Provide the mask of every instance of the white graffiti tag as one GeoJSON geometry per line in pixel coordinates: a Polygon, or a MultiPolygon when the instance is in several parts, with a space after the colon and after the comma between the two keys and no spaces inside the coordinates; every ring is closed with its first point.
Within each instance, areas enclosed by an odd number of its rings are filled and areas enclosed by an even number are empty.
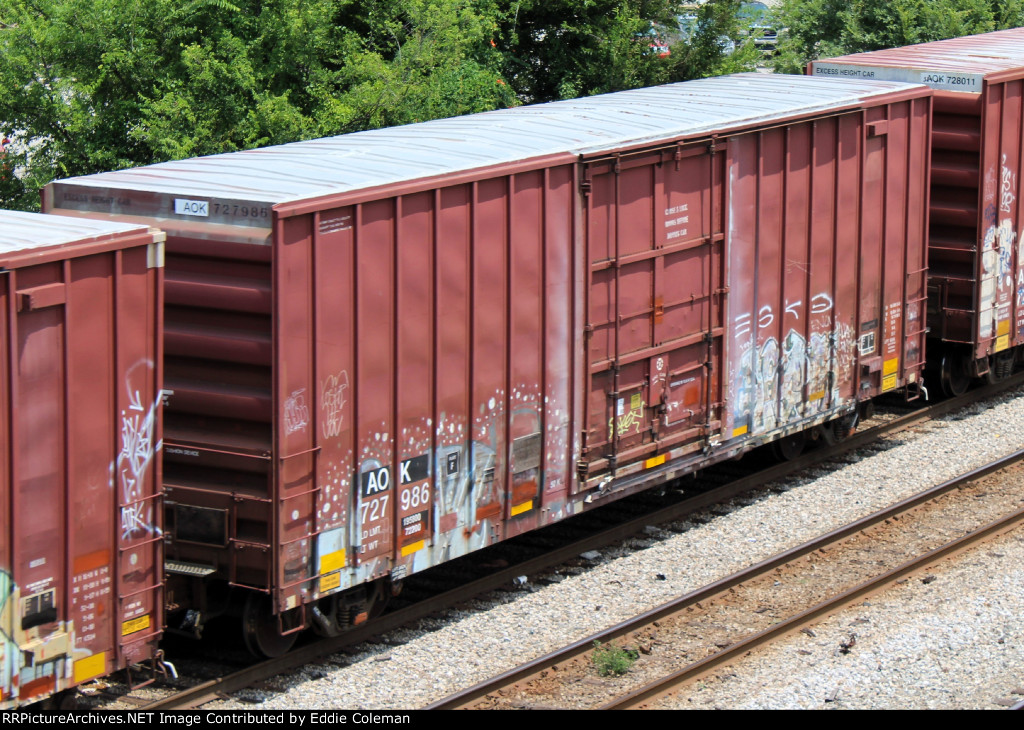
{"type": "Polygon", "coordinates": [[[346,392],[350,386],[347,371],[343,370],[336,375],[329,376],[321,385],[322,391],[321,404],[323,415],[323,433],[325,438],[336,437],[340,435],[344,419],[344,408],[346,404],[346,392]]]}
{"type": "Polygon", "coordinates": [[[735,318],[734,336],[737,340],[751,333],[751,315],[748,313],[744,313],[735,318]]]}
{"type": "Polygon", "coordinates": [[[827,293],[820,293],[811,298],[811,310],[812,314],[820,314],[830,311],[833,307],[833,300],[827,293]]]}
{"type": "Polygon", "coordinates": [[[284,423],[286,435],[305,429],[309,422],[309,411],[304,401],[305,388],[292,392],[290,397],[285,400],[284,407],[284,423]]]}
{"type": "Polygon", "coordinates": [[[1007,157],[1004,153],[1002,157],[1001,182],[1000,205],[1000,211],[1006,213],[1010,213],[1012,204],[1015,200],[1015,195],[1013,191],[1015,187],[1015,175],[1006,165],[1007,157]]]}
{"type": "MultiPolygon", "coordinates": [[[[143,406],[139,390],[133,388],[130,373],[127,384],[129,399],[129,408],[121,413],[121,447],[114,470],[119,480],[123,499],[121,513],[122,539],[130,539],[133,535],[150,533],[154,529],[151,515],[152,505],[145,497],[145,482],[150,463],[156,450],[153,441],[153,435],[156,418],[157,402],[152,403],[147,408],[143,406]]],[[[145,363],[144,368],[147,373],[151,370],[151,364],[145,363]]]]}

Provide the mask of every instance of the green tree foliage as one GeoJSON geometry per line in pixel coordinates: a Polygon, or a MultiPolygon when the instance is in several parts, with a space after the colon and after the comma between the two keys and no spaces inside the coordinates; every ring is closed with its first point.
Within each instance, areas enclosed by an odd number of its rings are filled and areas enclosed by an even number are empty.
{"type": "Polygon", "coordinates": [[[802,73],[805,65],[811,59],[840,55],[844,52],[839,40],[844,26],[843,14],[849,4],[847,0],[783,0],[781,6],[775,13],[777,27],[785,29],[779,39],[778,52],[773,61],[773,66],[776,71],[784,73],[802,73]]]}
{"type": "Polygon", "coordinates": [[[1016,0],[784,0],[777,14],[778,25],[788,28],[774,63],[775,70],[785,72],[800,72],[808,61],[819,58],[907,45],[991,31],[1024,25],[1024,1],[1016,0]]]}
{"type": "Polygon", "coordinates": [[[678,0],[8,0],[0,5],[0,133],[16,138],[0,171],[0,206],[37,208],[38,190],[51,179],[493,109],[513,105],[612,91],[722,72],[749,64],[749,54],[727,52],[726,36],[736,37],[735,13],[739,0],[713,0],[701,9],[696,31],[681,39],[677,35],[678,0]],[[679,39],[667,57],[662,43],[679,39]]]}
{"type": "Polygon", "coordinates": [[[338,70],[328,76],[314,89],[319,99],[318,132],[324,134],[388,126],[495,109],[516,104],[516,96],[502,76],[502,58],[495,41],[499,30],[497,5],[487,0],[468,2],[461,0],[384,0],[362,4],[371,10],[365,17],[345,16],[336,19],[346,26],[338,70]]]}
{"type": "Polygon", "coordinates": [[[52,179],[376,127],[473,112],[517,103],[514,95],[501,78],[501,58],[492,41],[498,28],[494,6],[468,0],[233,0],[196,0],[184,3],[167,0],[11,0],[0,7],[0,133],[15,136],[20,179],[0,178],[0,204],[9,207],[36,208],[37,189],[52,179]]]}
{"type": "MultiPolygon", "coordinates": [[[[6,201],[11,203],[10,207],[30,209],[33,207],[33,198],[27,194],[24,182],[16,172],[19,161],[14,153],[8,150],[5,144],[0,144],[0,202],[6,201]]],[[[6,142],[5,138],[0,138],[0,142],[6,142]]]]}
{"type": "Polygon", "coordinates": [[[687,80],[752,70],[762,58],[761,51],[755,46],[740,14],[742,0],[710,0],[683,17],[681,41],[672,46],[670,61],[670,75],[673,80],[687,80]]]}
{"type": "Polygon", "coordinates": [[[183,4],[166,0],[11,0],[0,7],[0,132],[17,135],[18,148],[25,151],[23,175],[28,189],[36,190],[49,179],[301,138],[312,127],[309,116],[312,106],[306,87],[322,64],[318,55],[337,45],[337,31],[326,21],[324,5],[307,6],[296,0],[273,0],[237,5],[221,0],[200,0],[183,4]]]}
{"type": "Polygon", "coordinates": [[[506,75],[519,97],[529,103],[569,98],[659,83],[668,78],[667,66],[653,45],[657,32],[656,27],[673,23],[674,3],[667,0],[521,0],[505,3],[501,17],[501,35],[506,56],[506,75]]]}
{"type": "Polygon", "coordinates": [[[673,0],[505,0],[499,15],[503,50],[505,54],[505,75],[521,100],[528,103],[557,100],[752,69],[759,56],[751,43],[743,43],[743,30],[737,17],[742,0],[712,0],[696,8],[673,0]]]}

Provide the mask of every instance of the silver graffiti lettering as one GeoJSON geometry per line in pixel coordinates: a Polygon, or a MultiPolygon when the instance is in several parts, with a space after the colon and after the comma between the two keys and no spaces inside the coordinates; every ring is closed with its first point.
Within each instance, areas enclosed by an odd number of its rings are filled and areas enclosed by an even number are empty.
{"type": "MultiPolygon", "coordinates": [[[[797,329],[789,328],[781,342],[770,336],[755,347],[741,345],[731,376],[731,392],[733,400],[733,422],[736,435],[764,433],[811,414],[833,408],[840,404],[839,383],[849,383],[853,371],[855,340],[853,330],[845,323],[833,323],[830,330],[811,332],[809,339],[797,329]]],[[[822,314],[834,310],[833,298],[827,293],[821,292],[809,300],[812,314],[822,314]]],[[[798,319],[803,300],[785,304],[785,311],[798,319]]],[[[759,326],[772,315],[766,305],[760,311],[759,326]]],[[[749,322],[750,314],[734,317],[734,323],[749,322]]]]}
{"type": "Polygon", "coordinates": [[[1003,153],[1002,158],[1001,181],[1000,212],[1010,213],[1012,205],[1016,197],[1013,191],[1015,187],[1015,175],[1007,166],[1007,156],[1003,153]]]}
{"type": "Polygon", "coordinates": [[[122,494],[121,523],[122,539],[128,539],[138,533],[151,533],[154,529],[151,517],[151,508],[148,501],[143,501],[145,496],[145,481],[149,465],[155,452],[153,438],[158,400],[144,408],[141,399],[140,392],[132,386],[132,372],[141,366],[148,375],[152,366],[148,361],[131,368],[126,385],[129,397],[129,408],[121,413],[121,447],[113,470],[117,474],[122,494]]]}
{"type": "Polygon", "coordinates": [[[309,411],[304,401],[305,388],[292,392],[290,397],[285,400],[283,417],[286,435],[305,429],[309,421],[309,411]]]}
{"type": "Polygon", "coordinates": [[[1013,228],[1013,222],[1009,219],[1004,219],[1001,223],[997,235],[999,243],[998,254],[999,271],[998,274],[1000,278],[1006,278],[1004,284],[1008,289],[1012,284],[1011,276],[1012,272],[1012,261],[1013,251],[1015,246],[1016,234],[1013,228]]]}
{"type": "Polygon", "coordinates": [[[343,370],[336,375],[329,376],[321,385],[322,391],[321,404],[324,422],[322,428],[325,439],[340,436],[344,418],[344,408],[347,402],[346,393],[349,387],[348,372],[343,370]]]}

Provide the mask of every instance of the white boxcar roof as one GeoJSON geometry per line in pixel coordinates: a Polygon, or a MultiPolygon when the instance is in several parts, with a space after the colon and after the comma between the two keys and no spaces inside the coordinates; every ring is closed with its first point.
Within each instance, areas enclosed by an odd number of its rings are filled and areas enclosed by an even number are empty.
{"type": "Polygon", "coordinates": [[[179,161],[68,179],[59,184],[180,196],[187,199],[218,198],[275,205],[559,154],[586,154],[733,129],[854,106],[874,98],[914,88],[905,84],[874,81],[849,81],[754,73],[706,79],[528,106],[179,161]]]}
{"type": "Polygon", "coordinates": [[[1016,72],[1016,76],[1024,76],[1024,27],[896,48],[848,55],[812,62],[813,74],[817,77],[850,78],[900,81],[925,84],[937,89],[978,93],[982,91],[984,79],[990,75],[1016,72]]]}
{"type": "Polygon", "coordinates": [[[70,244],[89,242],[131,232],[146,232],[149,228],[135,224],[90,220],[12,211],[0,210],[0,254],[5,254],[70,244]]]}

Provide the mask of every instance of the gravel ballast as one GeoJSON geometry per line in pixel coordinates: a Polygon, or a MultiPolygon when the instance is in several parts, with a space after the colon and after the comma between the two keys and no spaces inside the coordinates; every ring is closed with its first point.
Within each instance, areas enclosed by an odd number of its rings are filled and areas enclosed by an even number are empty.
{"type": "MultiPolygon", "coordinates": [[[[352,663],[342,668],[329,663],[315,668],[316,678],[301,673],[281,682],[281,691],[251,690],[207,708],[408,709],[420,707],[644,611],[962,473],[1024,447],[1024,393],[1023,389],[939,420],[918,431],[889,437],[886,450],[871,451],[841,468],[775,486],[755,500],[677,534],[673,532],[646,549],[605,552],[597,566],[548,586],[499,595],[476,610],[450,612],[444,619],[391,635],[357,655],[337,659],[352,663]]],[[[1010,539],[997,562],[975,561],[974,570],[907,589],[898,597],[862,607],[858,644],[866,648],[837,662],[826,661],[841,634],[851,632],[840,617],[834,633],[820,631],[821,649],[802,647],[798,669],[782,668],[782,654],[768,662],[760,679],[705,684],[698,698],[682,707],[995,707],[992,702],[1024,684],[1024,661],[1007,646],[1020,647],[1024,612],[1024,557],[1020,542],[1010,539]],[[973,676],[983,683],[967,697],[958,693],[976,685],[973,676]],[[1001,630],[1004,642],[992,644],[1001,630]],[[925,650],[934,643],[937,655],[925,650]]]]}
{"type": "Polygon", "coordinates": [[[1024,531],[1019,530],[997,543],[986,544],[922,578],[912,579],[892,590],[816,624],[810,634],[800,633],[732,666],[715,678],[696,684],[683,696],[658,705],[662,708],[739,709],[795,708],[814,709],[993,709],[1024,700],[1024,644],[1021,640],[1024,609],[1024,531]]]}

